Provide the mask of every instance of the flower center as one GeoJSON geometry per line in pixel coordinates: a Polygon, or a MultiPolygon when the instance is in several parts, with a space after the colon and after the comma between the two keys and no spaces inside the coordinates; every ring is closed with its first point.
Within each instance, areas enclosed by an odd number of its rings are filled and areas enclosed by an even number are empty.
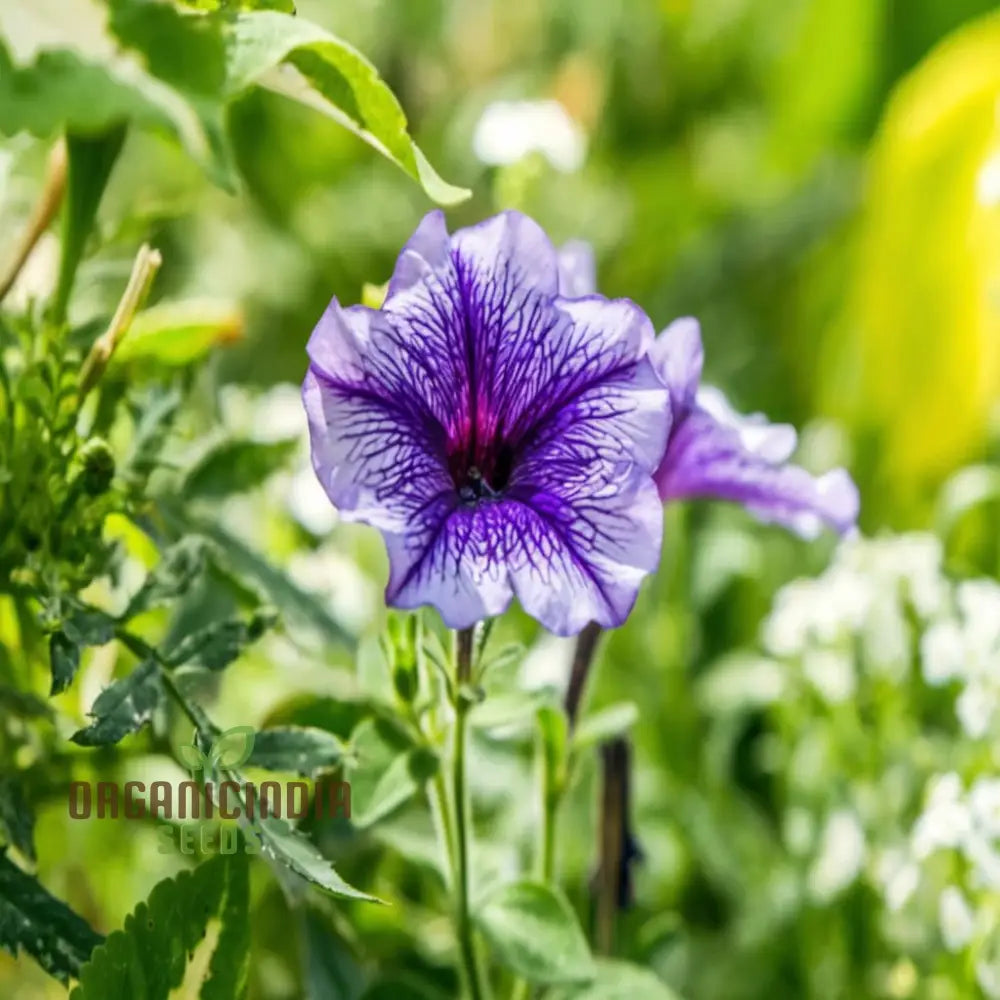
{"type": "Polygon", "coordinates": [[[495,499],[501,496],[509,481],[513,467],[514,451],[504,442],[495,441],[491,447],[481,448],[472,443],[449,454],[448,463],[450,475],[462,503],[474,505],[482,500],[495,499]]]}

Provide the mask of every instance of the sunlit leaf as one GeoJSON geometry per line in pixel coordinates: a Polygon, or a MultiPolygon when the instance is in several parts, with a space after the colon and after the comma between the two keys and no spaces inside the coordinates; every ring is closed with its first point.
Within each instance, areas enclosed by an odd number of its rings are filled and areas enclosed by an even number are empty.
{"type": "Polygon", "coordinates": [[[524,880],[504,885],[476,907],[473,917],[500,960],[508,968],[533,983],[554,984],[588,981],[595,977],[595,968],[588,944],[573,909],[561,891],[539,883],[524,880]]]}
{"type": "Polygon", "coordinates": [[[573,743],[576,750],[581,750],[625,733],[633,726],[639,716],[638,706],[630,702],[621,702],[607,707],[582,719],[573,733],[573,743]]]}
{"type": "Polygon", "coordinates": [[[147,901],[140,903],[126,919],[123,929],[112,933],[79,973],[80,982],[71,995],[72,1000],[107,1000],[114,997],[141,996],[146,1000],[167,1000],[171,992],[182,984],[189,957],[202,941],[211,920],[223,921],[213,956],[210,977],[201,996],[221,1000],[222,996],[239,998],[244,992],[249,938],[247,896],[247,860],[242,850],[234,854],[214,856],[195,869],[156,884],[147,901]]]}
{"type": "Polygon", "coordinates": [[[679,996],[665,984],[652,972],[647,969],[621,961],[599,959],[596,964],[597,972],[595,980],[591,983],[581,986],[558,989],[549,994],[549,1000],[680,1000],[679,996]]]}
{"type": "Polygon", "coordinates": [[[137,314],[130,326],[127,337],[122,341],[112,358],[112,366],[144,362],[173,367],[180,367],[198,361],[215,347],[231,344],[243,336],[244,319],[239,309],[232,303],[213,300],[185,300],[160,303],[137,314]]]}
{"type": "Polygon", "coordinates": [[[347,43],[306,20],[275,12],[237,14],[227,41],[227,82],[230,93],[238,93],[253,83],[263,83],[269,88],[322,111],[355,133],[420,182],[429,196],[443,205],[454,204],[469,198],[470,191],[448,184],[434,170],[408,133],[406,117],[395,96],[365,57],[347,43]],[[273,72],[281,63],[291,63],[299,73],[273,72]]]}

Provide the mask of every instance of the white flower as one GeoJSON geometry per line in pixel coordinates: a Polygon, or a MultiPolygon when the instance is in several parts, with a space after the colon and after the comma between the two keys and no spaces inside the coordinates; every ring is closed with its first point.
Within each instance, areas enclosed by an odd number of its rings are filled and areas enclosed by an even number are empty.
{"type": "Polygon", "coordinates": [[[802,666],[805,675],[824,701],[831,704],[839,704],[847,701],[853,697],[857,689],[857,679],[853,659],[846,651],[822,648],[808,649],[803,655],[802,666]]]}
{"type": "Polygon", "coordinates": [[[865,858],[866,845],[864,832],[856,816],[852,811],[844,809],[831,814],[822,835],[819,854],[809,873],[808,884],[810,893],[819,900],[832,899],[855,880],[860,872],[865,858]]]}
{"type": "Polygon", "coordinates": [[[574,172],[582,166],[586,152],[586,137],[582,129],[570,116],[559,102],[550,99],[530,101],[496,101],[486,108],[476,126],[473,138],[473,147],[478,160],[489,165],[510,165],[535,152],[542,154],[557,169],[564,172],[574,172]]]}
{"type": "Polygon", "coordinates": [[[311,466],[305,464],[293,474],[287,484],[285,492],[285,501],[289,511],[296,520],[312,534],[321,537],[329,533],[337,522],[339,514],[320,484],[311,466]]]}
{"type": "Polygon", "coordinates": [[[941,935],[947,949],[952,952],[960,951],[972,940],[975,924],[974,914],[960,889],[954,886],[947,886],[940,896],[938,918],[941,935]]]}
{"type": "Polygon", "coordinates": [[[926,807],[915,824],[912,835],[912,847],[916,858],[923,859],[940,849],[955,849],[967,841],[972,829],[972,821],[970,812],[965,801],[961,781],[957,773],[951,772],[932,779],[926,807]]]}
{"type": "Polygon", "coordinates": [[[887,907],[892,912],[898,912],[912,897],[919,885],[920,870],[906,851],[897,848],[887,850],[879,860],[876,870],[876,876],[882,885],[887,907]]]}
{"type": "Polygon", "coordinates": [[[978,681],[972,681],[958,696],[955,707],[957,717],[965,733],[972,739],[981,739],[989,733],[998,707],[998,691],[978,681]]]}
{"type": "Polygon", "coordinates": [[[971,814],[974,822],[978,828],[988,835],[994,838],[1000,838],[1000,778],[980,777],[974,783],[969,791],[968,800],[971,814]]]}
{"type": "Polygon", "coordinates": [[[942,685],[963,676],[965,668],[965,645],[962,631],[957,622],[949,618],[933,623],[921,638],[921,654],[922,672],[927,683],[936,686],[942,685]]]}

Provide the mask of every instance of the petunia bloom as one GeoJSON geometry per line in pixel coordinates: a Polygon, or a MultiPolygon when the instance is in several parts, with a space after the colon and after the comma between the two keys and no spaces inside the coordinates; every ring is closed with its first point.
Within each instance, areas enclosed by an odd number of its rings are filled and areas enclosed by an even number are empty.
{"type": "Polygon", "coordinates": [[[512,211],[449,235],[440,211],[425,217],[397,261],[382,309],[329,305],[307,344],[310,362],[303,388],[316,475],[344,519],[366,522],[382,531],[391,565],[386,600],[396,607],[434,606],[449,627],[462,628],[506,610],[515,595],[525,610],[555,634],[574,634],[592,620],[610,628],[621,624],[631,609],[642,577],[657,566],[663,524],[653,475],[663,455],[671,418],[667,394],[648,357],[654,334],[647,316],[631,302],[592,295],[573,299],[560,296],[558,255],[538,225],[512,211]]]}
{"type": "MultiPolygon", "coordinates": [[[[805,537],[815,537],[825,525],[842,534],[854,527],[859,512],[858,490],[846,470],[839,468],[816,477],[789,460],[797,445],[796,431],[788,424],[772,424],[761,414],[742,416],[732,409],[721,390],[700,384],[703,364],[703,349],[699,324],[691,318],[676,320],[656,338],[649,355],[667,390],[672,420],[667,449],[654,476],[663,502],[691,498],[715,498],[737,502],[762,521],[777,523],[805,537]]],[[[594,264],[586,244],[567,244],[560,253],[560,281],[567,294],[584,294],[594,287],[594,264]]]]}

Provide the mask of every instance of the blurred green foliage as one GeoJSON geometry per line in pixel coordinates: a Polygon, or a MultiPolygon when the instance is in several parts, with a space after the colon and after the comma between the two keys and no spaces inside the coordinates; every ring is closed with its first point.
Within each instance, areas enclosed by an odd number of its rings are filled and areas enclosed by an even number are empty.
{"type": "MultiPolygon", "coordinates": [[[[441,858],[419,793],[438,766],[415,733],[387,722],[416,698],[416,643],[428,674],[443,655],[435,623],[394,617],[382,643],[384,558],[374,533],[336,522],[311,479],[297,394],[308,333],[332,294],[349,303],[374,294],[431,198],[457,203],[465,185],[473,196],[449,211],[453,227],[511,205],[533,214],[558,242],[582,236],[596,246],[603,292],[635,298],[661,327],[682,313],[702,319],[709,377],[740,406],[803,426],[801,461],[818,469],[844,462],[859,479],[865,533],[917,529],[832,554],[832,542],[808,545],[719,506],[669,509],[663,565],[625,628],[605,638],[575,747],[548,746],[553,781],[569,780],[557,855],[570,906],[591,932],[599,818],[595,743],[627,731],[633,742],[634,905],[617,917],[613,961],[599,960],[594,1000],[626,988],[635,1000],[671,989],[691,1000],[1000,997],[991,792],[1000,654],[989,609],[1000,564],[997,401],[1000,392],[1000,23],[989,0],[313,0],[289,3],[15,0],[0,9],[0,276],[44,195],[54,137],[71,132],[63,229],[52,217],[2,305],[0,401],[0,834],[23,865],[0,856],[0,875],[12,884],[34,870],[45,893],[0,916],[0,944],[40,911],[66,930],[59,975],[74,974],[94,941],[60,899],[101,934],[143,934],[131,912],[171,910],[185,856],[158,852],[155,823],[69,821],[64,793],[70,780],[179,780],[178,749],[199,725],[265,730],[248,765],[316,776],[350,765],[355,822],[306,822],[311,852],[273,827],[243,904],[239,870],[228,872],[253,955],[245,977],[252,998],[456,996],[441,858]],[[583,138],[583,164],[564,173],[539,150],[508,164],[481,162],[474,139],[484,111],[497,100],[556,99],[583,138]],[[114,313],[143,240],[164,257],[149,299],[81,408],[80,367],[114,313]],[[289,869],[349,895],[352,886],[393,903],[388,908],[304,894],[289,869]],[[193,722],[162,689],[177,668],[193,722]],[[947,650],[959,649],[963,669],[943,670],[947,650]]],[[[571,651],[515,612],[490,638],[484,702],[471,712],[479,884],[531,867],[538,816],[531,721],[564,679],[571,651]]],[[[65,995],[30,959],[0,955],[0,994],[15,999],[65,995]]],[[[178,911],[164,926],[193,949],[207,920],[178,911]]],[[[81,990],[104,998],[112,936],[81,990]]],[[[562,984],[546,997],[590,997],[562,984]]]]}

